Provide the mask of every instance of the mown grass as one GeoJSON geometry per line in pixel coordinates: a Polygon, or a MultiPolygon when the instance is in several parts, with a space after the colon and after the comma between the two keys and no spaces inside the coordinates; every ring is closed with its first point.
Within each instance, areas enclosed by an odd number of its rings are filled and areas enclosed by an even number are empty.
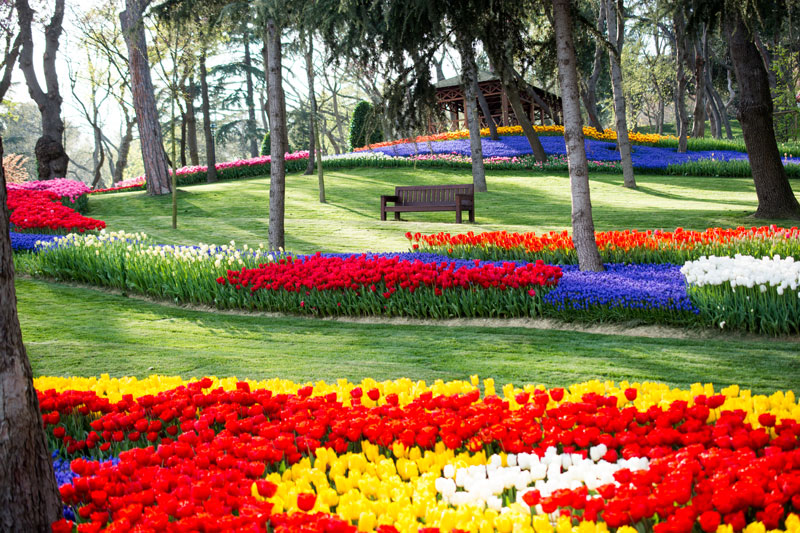
{"type": "Polygon", "coordinates": [[[469,379],[470,374],[495,378],[498,383],[541,383],[554,387],[592,379],[664,382],[683,387],[695,382],[711,382],[721,386],[735,383],[758,392],[800,389],[800,375],[795,371],[798,360],[797,343],[744,339],[696,339],[648,338],[506,327],[422,326],[350,323],[297,317],[242,316],[176,308],[84,288],[21,279],[17,281],[19,313],[28,354],[36,375],[118,376],[181,375],[185,377],[211,375],[256,378],[281,377],[301,382],[345,378],[357,381],[369,376],[380,380],[406,376],[414,379],[435,380],[469,379]]]}
{"type": "MultiPolygon", "coordinates": [[[[570,230],[571,197],[567,173],[547,174],[505,172],[490,173],[487,179],[490,192],[476,195],[476,224],[456,225],[454,213],[404,213],[402,222],[379,221],[379,199],[381,194],[392,194],[396,185],[468,183],[472,177],[465,171],[362,168],[326,173],[327,204],[319,204],[316,176],[291,175],[287,177],[286,216],[286,249],[297,252],[332,251],[395,251],[408,249],[405,232],[456,232],[496,230],[531,231],[570,230]]],[[[171,229],[171,198],[150,198],[143,192],[92,196],[89,215],[106,221],[110,230],[145,231],[160,242],[186,244],[235,242],[254,246],[267,241],[269,178],[234,181],[180,188],[178,230],[171,229]]],[[[773,223],[794,225],[790,221],[749,219],[757,204],[753,182],[748,179],[681,177],[637,175],[637,190],[623,189],[621,176],[593,175],[591,181],[593,212],[596,229],[702,229],[712,226],[734,226],[773,223]]]]}
{"type": "MultiPolygon", "coordinates": [[[[237,315],[183,309],[117,296],[92,289],[18,279],[19,314],[35,375],[122,375],[177,374],[184,376],[216,375],[258,378],[277,376],[301,381],[373,378],[463,379],[473,374],[513,383],[533,382],[556,386],[592,379],[649,380],[684,386],[694,382],[735,383],[762,392],[784,389],[800,390],[798,343],[718,337],[690,339],[654,338],[515,328],[347,323],[304,318],[237,315]]],[[[537,231],[568,229],[570,224],[570,194],[567,174],[491,173],[488,178],[490,193],[477,195],[477,224],[454,225],[454,213],[410,213],[400,222],[379,220],[379,195],[391,193],[396,185],[470,182],[467,172],[359,169],[326,174],[328,204],[318,204],[316,178],[292,175],[287,178],[286,248],[300,252],[327,251],[408,250],[404,232],[455,232],[492,230],[537,231]]],[[[179,229],[170,229],[170,198],[151,198],[140,192],[90,197],[90,216],[106,220],[109,230],[145,231],[161,243],[224,243],[234,239],[254,246],[267,241],[268,178],[186,187],[179,191],[179,229]]],[[[746,216],[756,209],[753,181],[744,179],[639,176],[637,191],[621,188],[621,176],[592,176],[594,216],[598,230],[634,228],[695,228],[791,222],[751,220],[746,216]]]]}

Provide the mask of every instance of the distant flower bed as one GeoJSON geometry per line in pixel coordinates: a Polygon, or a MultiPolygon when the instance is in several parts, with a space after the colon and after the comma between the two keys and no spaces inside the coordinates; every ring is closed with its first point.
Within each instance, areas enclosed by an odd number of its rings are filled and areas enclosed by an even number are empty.
{"type": "Polygon", "coordinates": [[[81,196],[90,192],[91,188],[83,182],[62,178],[57,178],[52,180],[32,181],[17,184],[11,183],[7,183],[7,190],[49,191],[53,192],[61,198],[66,198],[73,203],[81,196]]]}
{"type": "Polygon", "coordinates": [[[60,238],[60,236],[55,234],[20,233],[12,231],[11,230],[10,234],[12,250],[17,251],[37,251],[46,243],[60,238]]]}
{"type": "MultiPolygon", "coordinates": [[[[231,180],[268,175],[270,166],[271,156],[259,156],[259,157],[219,163],[215,164],[218,180],[231,180]]],[[[206,181],[208,168],[205,164],[196,166],[187,166],[179,168],[175,171],[178,185],[182,186],[206,181]]],[[[92,191],[93,194],[142,190],[146,188],[146,179],[144,175],[133,179],[118,183],[114,187],[92,191]]],[[[309,155],[308,151],[300,151],[290,154],[285,154],[286,172],[295,172],[305,169],[309,155]]]]}
{"type": "MultiPolygon", "coordinates": [[[[395,145],[460,140],[470,138],[469,130],[454,131],[396,140],[372,144],[357,149],[353,151],[373,150],[395,145]]],[[[647,134],[635,132],[629,132],[629,138],[633,143],[652,144],[667,140],[677,140],[675,136],[652,134],[647,134]]],[[[608,129],[601,131],[589,126],[584,126],[583,131],[585,137],[592,139],[612,141],[616,141],[617,135],[615,130],[608,129]]],[[[539,136],[563,135],[565,128],[561,125],[532,125],[539,136]]],[[[507,127],[503,126],[496,128],[499,136],[520,136],[524,134],[521,125],[507,127]]],[[[489,128],[482,128],[480,137],[490,137],[490,132],[489,128]]]]}
{"type": "MultiPolygon", "coordinates": [[[[757,256],[770,256],[775,254],[800,259],[800,229],[794,227],[785,229],[773,225],[747,228],[739,227],[734,229],[712,228],[702,231],[684,230],[680,227],[674,231],[649,230],[643,231],[632,230],[597,232],[596,239],[603,261],[611,263],[667,263],[680,264],[704,255],[732,256],[738,253],[757,256]]],[[[510,233],[501,231],[493,232],[457,234],[441,233],[428,235],[405,233],[413,249],[464,259],[543,261],[556,264],[577,264],[577,257],[571,237],[567,232],[550,232],[539,235],[535,233],[510,233]]]]}
{"type": "Polygon", "coordinates": [[[87,217],[61,203],[61,195],[48,189],[9,188],[7,196],[7,204],[11,214],[10,219],[13,231],[22,232],[31,231],[35,233],[51,232],[62,233],[75,231],[83,233],[88,230],[98,230],[105,227],[105,222],[87,217]]]}
{"type": "Polygon", "coordinates": [[[41,377],[34,380],[48,443],[55,451],[65,518],[53,525],[56,532],[109,530],[331,532],[421,533],[487,531],[540,533],[729,532],[800,532],[800,439],[800,408],[792,391],[759,396],[733,385],[719,391],[709,384],[680,389],[657,383],[586,382],[565,388],[507,384],[497,390],[493,379],[462,381],[427,383],[408,379],[304,384],[278,379],[258,382],[229,379],[153,376],[143,379],[41,377]]]}
{"type": "MultiPolygon", "coordinates": [[[[738,167],[746,166],[746,171],[749,175],[749,163],[747,153],[738,151],[723,150],[689,151],[685,153],[678,153],[675,148],[643,145],[634,147],[632,155],[634,167],[644,171],[672,174],[682,174],[681,165],[692,164],[695,172],[704,175],[741,175],[744,171],[738,167]]],[[[432,142],[397,142],[384,146],[373,146],[369,150],[397,157],[417,157],[430,154],[455,154],[467,157],[471,154],[470,141],[457,139],[432,142]]],[[[532,150],[526,138],[518,136],[506,136],[497,141],[486,138],[482,139],[482,149],[484,158],[508,158],[526,156],[532,154],[532,150]]],[[[585,142],[587,157],[590,161],[619,163],[620,157],[615,144],[611,142],[588,139],[585,142]]],[[[544,149],[548,156],[562,157],[566,155],[566,148],[563,137],[559,135],[545,136],[540,139],[544,149]]],[[[793,176],[800,176],[800,157],[786,157],[782,159],[793,176]]],[[[612,166],[610,170],[619,172],[619,166],[612,166]]],[[[524,164],[517,167],[523,169],[524,164]]]]}

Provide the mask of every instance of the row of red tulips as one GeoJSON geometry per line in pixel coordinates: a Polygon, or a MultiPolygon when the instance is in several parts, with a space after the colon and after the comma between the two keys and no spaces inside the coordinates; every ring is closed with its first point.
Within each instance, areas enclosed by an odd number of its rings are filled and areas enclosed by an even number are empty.
{"type": "Polygon", "coordinates": [[[32,230],[38,233],[45,232],[55,232],[59,233],[75,231],[80,232],[105,228],[105,222],[82,215],[73,209],[61,203],[61,197],[54,192],[47,190],[36,190],[10,189],[7,194],[7,204],[11,214],[10,221],[16,231],[32,230]]]}

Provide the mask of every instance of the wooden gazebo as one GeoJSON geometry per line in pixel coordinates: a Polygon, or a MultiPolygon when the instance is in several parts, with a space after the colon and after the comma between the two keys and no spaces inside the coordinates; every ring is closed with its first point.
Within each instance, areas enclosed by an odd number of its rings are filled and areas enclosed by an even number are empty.
{"type": "MultiPolygon", "coordinates": [[[[437,106],[448,119],[443,122],[429,121],[429,131],[432,133],[444,131],[454,131],[468,128],[466,121],[465,106],[466,102],[460,75],[436,82],[437,98],[437,106]]],[[[497,76],[489,72],[482,71],[478,72],[478,85],[486,99],[491,115],[498,126],[509,126],[518,125],[518,121],[512,109],[502,84],[497,76]]],[[[554,116],[549,116],[525,91],[521,91],[520,97],[525,112],[532,124],[559,123],[562,111],[561,104],[561,98],[540,88],[534,87],[538,97],[548,105],[554,116]]],[[[481,127],[488,127],[488,122],[476,100],[481,127]]]]}

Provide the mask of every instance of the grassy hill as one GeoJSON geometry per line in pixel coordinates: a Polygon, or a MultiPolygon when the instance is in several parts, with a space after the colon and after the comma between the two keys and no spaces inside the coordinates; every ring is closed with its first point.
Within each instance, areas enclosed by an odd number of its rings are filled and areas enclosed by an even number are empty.
{"type": "MultiPolygon", "coordinates": [[[[373,378],[466,379],[472,374],[518,384],[533,382],[556,386],[592,379],[666,382],[680,387],[699,381],[724,385],[736,383],[761,393],[785,388],[800,391],[798,342],[654,329],[627,335],[624,326],[605,332],[602,326],[590,332],[510,326],[495,322],[433,323],[335,321],[287,316],[241,315],[168,306],[83,287],[68,286],[23,278],[17,282],[19,314],[35,375],[80,375],[145,376],[153,373],[188,376],[282,377],[302,381],[373,378]]],[[[569,184],[567,174],[527,175],[505,172],[488,175],[489,193],[477,196],[477,224],[454,225],[454,213],[409,213],[402,222],[379,221],[379,195],[392,193],[395,185],[468,182],[467,173],[451,171],[378,170],[362,169],[327,174],[328,204],[317,203],[316,176],[291,175],[287,178],[286,247],[297,252],[408,250],[404,232],[457,232],[490,230],[539,231],[570,228],[569,184]]],[[[144,231],[164,243],[245,243],[255,246],[267,240],[268,178],[185,187],[179,193],[179,229],[170,229],[171,198],[151,198],[140,192],[91,197],[90,215],[107,221],[109,230],[144,231]]],[[[622,189],[620,176],[592,176],[594,215],[599,230],[750,225],[767,223],[746,218],[757,206],[752,181],[736,179],[637,176],[639,190],[622,189]]]]}

